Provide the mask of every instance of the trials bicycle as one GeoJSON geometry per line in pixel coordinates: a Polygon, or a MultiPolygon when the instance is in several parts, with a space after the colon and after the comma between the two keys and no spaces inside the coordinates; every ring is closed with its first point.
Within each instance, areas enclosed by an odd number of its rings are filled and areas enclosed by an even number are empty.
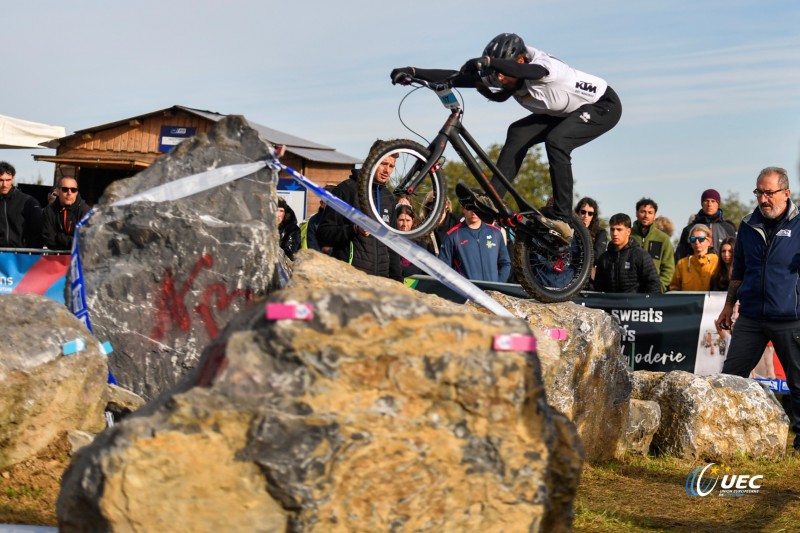
{"type": "Polygon", "coordinates": [[[514,242],[510,246],[513,268],[518,282],[534,298],[543,302],[560,302],[570,300],[577,296],[589,280],[593,264],[593,246],[591,236],[585,226],[574,213],[568,223],[574,232],[571,244],[566,243],[539,220],[548,215],[550,208],[537,209],[523,198],[469,133],[462,122],[463,109],[453,90],[452,81],[433,83],[411,76],[404,84],[433,90],[450,114],[437,135],[427,147],[408,139],[389,140],[372,149],[359,173],[359,202],[363,211],[377,220],[390,231],[410,239],[418,239],[427,235],[436,228],[445,209],[447,191],[446,178],[441,172],[446,148],[449,142],[499,213],[495,223],[513,232],[514,242]],[[399,230],[392,225],[392,221],[382,217],[379,200],[372,192],[380,184],[386,186],[396,199],[403,197],[411,204],[420,219],[418,224],[409,230],[399,230]],[[513,211],[503,200],[490,182],[470,149],[499,181],[505,186],[517,205],[517,211],[513,211]],[[394,172],[384,184],[380,164],[388,157],[395,158],[394,172]]]}

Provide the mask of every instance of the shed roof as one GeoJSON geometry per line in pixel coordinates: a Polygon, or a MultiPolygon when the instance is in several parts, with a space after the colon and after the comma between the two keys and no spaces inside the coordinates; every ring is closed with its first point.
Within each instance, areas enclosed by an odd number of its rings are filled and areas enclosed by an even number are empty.
{"type": "MultiPolygon", "coordinates": [[[[285,145],[287,151],[310,161],[325,163],[344,164],[359,164],[363,160],[338,152],[333,148],[282,132],[251,121],[245,118],[249,125],[259,132],[262,139],[276,145],[285,145]]],[[[175,105],[170,108],[163,109],[97,126],[75,131],[73,134],[47,143],[49,147],[54,148],[58,146],[59,141],[87,133],[100,131],[113,128],[130,122],[135,119],[140,120],[149,116],[165,113],[177,109],[217,122],[226,117],[227,115],[205,110],[201,110],[179,105],[175,105]]]]}

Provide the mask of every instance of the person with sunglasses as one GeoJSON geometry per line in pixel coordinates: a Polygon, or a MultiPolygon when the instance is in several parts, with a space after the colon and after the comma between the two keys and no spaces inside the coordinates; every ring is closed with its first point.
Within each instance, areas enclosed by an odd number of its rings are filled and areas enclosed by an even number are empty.
{"type": "Polygon", "coordinates": [[[576,205],[575,212],[587,228],[591,236],[594,246],[594,255],[595,263],[600,256],[606,251],[608,244],[608,236],[606,230],[600,226],[600,217],[598,204],[595,200],[589,197],[583,197],[576,205]]]}
{"type": "Polygon", "coordinates": [[[708,253],[711,243],[711,230],[705,224],[695,224],[690,230],[687,242],[693,250],[693,254],[678,261],[673,278],[669,286],[670,291],[710,291],[712,279],[718,267],[719,257],[715,254],[708,253]]]}
{"type": "Polygon", "coordinates": [[[91,208],[80,196],[77,181],[71,177],[63,177],[58,180],[56,187],[56,200],[48,205],[43,211],[42,236],[46,248],[53,250],[71,250],[75,231],[75,227],[91,208]]]}
{"type": "Polygon", "coordinates": [[[0,160],[0,248],[41,248],[41,225],[42,211],[38,202],[31,196],[23,192],[14,186],[16,170],[10,163],[0,160]]]}
{"type": "Polygon", "coordinates": [[[795,452],[800,452],[800,329],[800,276],[800,212],[791,198],[788,175],[785,169],[778,167],[768,167],[759,172],[754,193],[758,206],[741,221],[733,256],[733,268],[724,307],[716,321],[717,328],[732,329],[731,343],[721,373],[748,377],[759,361],[769,341],[773,343],[778,358],[785,371],[789,390],[791,428],[795,435],[793,446],[795,452]],[[733,323],[734,309],[738,301],[738,319],[733,323]]]}
{"type": "Polygon", "coordinates": [[[701,195],[701,208],[694,216],[692,220],[682,231],[675,253],[675,262],[694,253],[688,242],[689,231],[696,224],[704,224],[710,229],[712,239],[710,253],[718,253],[721,244],[727,237],[736,237],[736,227],[734,223],[725,219],[721,205],[721,198],[719,192],[714,189],[707,189],[701,195]]]}

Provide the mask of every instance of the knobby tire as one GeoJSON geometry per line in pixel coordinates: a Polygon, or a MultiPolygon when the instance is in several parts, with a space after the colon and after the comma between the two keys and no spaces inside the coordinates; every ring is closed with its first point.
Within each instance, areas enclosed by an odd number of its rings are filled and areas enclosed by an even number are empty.
{"type": "Polygon", "coordinates": [[[564,272],[558,273],[554,268],[554,254],[536,237],[518,231],[512,255],[512,262],[517,279],[525,291],[534,298],[543,303],[552,303],[569,301],[575,298],[589,281],[594,263],[592,239],[587,228],[574,214],[569,222],[574,231],[573,240],[568,253],[569,263],[564,272]]]}

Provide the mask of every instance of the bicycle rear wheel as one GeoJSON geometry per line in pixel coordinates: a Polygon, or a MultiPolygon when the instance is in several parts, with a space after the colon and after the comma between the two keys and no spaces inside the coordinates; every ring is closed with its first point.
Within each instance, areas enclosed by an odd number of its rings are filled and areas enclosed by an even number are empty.
{"type": "Polygon", "coordinates": [[[430,156],[429,150],[416,142],[402,139],[384,142],[370,152],[362,167],[359,176],[359,202],[362,210],[392,232],[410,239],[416,239],[426,236],[437,226],[446,203],[446,185],[444,176],[439,173],[436,166],[422,177],[419,172],[430,156]],[[393,196],[395,201],[409,203],[415,215],[415,225],[409,230],[400,230],[395,227],[395,213],[393,212],[387,217],[379,202],[378,196],[374,191],[381,186],[386,186],[393,196]],[[393,172],[385,182],[380,172],[381,163],[388,158],[394,162],[393,172]]]}
{"type": "Polygon", "coordinates": [[[560,253],[547,243],[544,236],[521,231],[517,232],[512,259],[513,266],[519,282],[529,295],[544,303],[562,302],[574,299],[589,281],[594,261],[592,240],[587,228],[574,214],[568,222],[574,231],[573,240],[569,247],[560,253]]]}

